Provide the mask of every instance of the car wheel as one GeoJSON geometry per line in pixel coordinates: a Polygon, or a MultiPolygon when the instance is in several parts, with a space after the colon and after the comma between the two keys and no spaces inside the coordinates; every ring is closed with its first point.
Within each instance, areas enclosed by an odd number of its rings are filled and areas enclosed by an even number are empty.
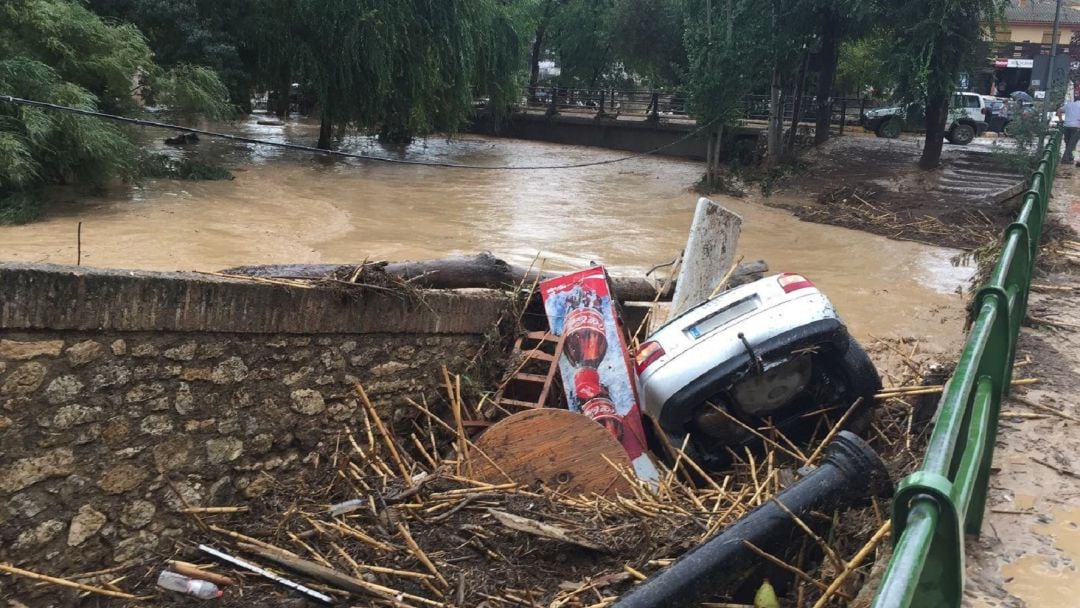
{"type": "Polygon", "coordinates": [[[849,404],[860,398],[862,399],[856,411],[849,417],[846,429],[862,436],[870,425],[875,403],[875,396],[882,388],[880,376],[875,366],[863,348],[856,341],[851,340],[842,360],[843,373],[847,379],[849,404]]]}
{"type": "Polygon", "coordinates": [[[879,137],[893,139],[899,137],[902,129],[898,120],[894,119],[890,119],[883,122],[877,129],[876,134],[879,137]]]}
{"type": "Polygon", "coordinates": [[[974,139],[975,135],[975,130],[970,125],[964,124],[957,124],[948,132],[948,140],[952,143],[958,145],[966,145],[974,139]]]}

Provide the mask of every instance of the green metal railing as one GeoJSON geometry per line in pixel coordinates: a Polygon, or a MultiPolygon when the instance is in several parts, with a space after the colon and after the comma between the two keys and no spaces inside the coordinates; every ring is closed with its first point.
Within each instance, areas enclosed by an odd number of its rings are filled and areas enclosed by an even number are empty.
{"type": "Polygon", "coordinates": [[[978,535],[982,524],[1001,401],[1010,389],[1016,342],[1026,311],[1028,293],[1058,159],[1062,134],[1054,131],[1030,180],[1018,218],[1005,231],[1001,254],[987,283],[977,292],[973,310],[977,315],[955,372],[939,404],[938,418],[921,469],[902,480],[892,504],[894,551],[874,600],[873,608],[957,608],[961,605],[964,580],[964,534],[978,535]]]}

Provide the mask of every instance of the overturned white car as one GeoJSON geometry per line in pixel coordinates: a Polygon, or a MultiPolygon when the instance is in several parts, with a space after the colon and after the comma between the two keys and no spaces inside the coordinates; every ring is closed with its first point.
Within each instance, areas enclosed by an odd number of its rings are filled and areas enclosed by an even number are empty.
{"type": "Polygon", "coordinates": [[[640,397],[645,411],[657,421],[676,447],[689,435],[693,453],[707,463],[727,459],[725,447],[738,450],[758,439],[739,422],[756,429],[770,423],[794,441],[810,439],[820,417],[807,415],[831,408],[834,421],[861,397],[860,405],[848,419],[846,427],[857,431],[865,425],[882,381],[862,347],[852,338],[827,297],[802,275],[782,274],[731,289],[669,321],[640,346],[636,356],[640,397]]]}

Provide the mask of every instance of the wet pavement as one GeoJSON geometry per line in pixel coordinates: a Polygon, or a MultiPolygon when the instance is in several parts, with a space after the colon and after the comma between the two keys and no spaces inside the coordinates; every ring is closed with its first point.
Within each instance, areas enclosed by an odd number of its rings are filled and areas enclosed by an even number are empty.
{"type": "MultiPolygon", "coordinates": [[[[968,581],[964,605],[976,608],[1057,608],[1077,605],[1080,594],[1080,435],[1080,408],[1075,397],[1080,387],[1080,315],[1075,303],[1080,289],[1080,275],[1066,266],[1065,271],[1036,278],[1028,309],[1028,315],[1060,325],[1021,328],[1015,376],[1036,377],[1039,381],[1004,402],[993,465],[987,509],[981,538],[968,542],[968,581]]],[[[1055,196],[1051,201],[1051,217],[1075,229],[1080,227],[1080,170],[1063,166],[1054,185],[1055,196]]]]}

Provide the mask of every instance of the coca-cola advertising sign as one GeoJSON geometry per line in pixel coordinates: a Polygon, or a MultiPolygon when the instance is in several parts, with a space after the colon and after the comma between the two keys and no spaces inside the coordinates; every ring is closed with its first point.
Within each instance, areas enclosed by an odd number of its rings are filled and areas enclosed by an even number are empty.
{"type": "Polygon", "coordinates": [[[630,457],[639,478],[651,481],[658,481],[658,473],[648,454],[636,392],[632,366],[614,306],[605,270],[599,266],[542,282],[540,288],[552,333],[563,337],[563,353],[559,366],[570,410],[584,414],[605,427],[619,440],[630,457]]]}

